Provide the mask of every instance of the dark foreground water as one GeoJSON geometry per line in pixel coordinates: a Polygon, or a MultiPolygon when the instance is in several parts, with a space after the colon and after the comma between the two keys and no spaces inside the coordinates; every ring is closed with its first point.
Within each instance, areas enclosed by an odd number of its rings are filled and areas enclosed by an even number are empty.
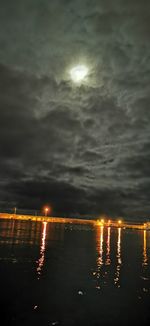
{"type": "Polygon", "coordinates": [[[0,220],[0,325],[35,326],[65,325],[69,326],[79,325],[134,325],[148,325],[150,321],[150,231],[104,228],[100,226],[95,227],[87,225],[63,224],[40,222],[5,220],[0,220]]]}

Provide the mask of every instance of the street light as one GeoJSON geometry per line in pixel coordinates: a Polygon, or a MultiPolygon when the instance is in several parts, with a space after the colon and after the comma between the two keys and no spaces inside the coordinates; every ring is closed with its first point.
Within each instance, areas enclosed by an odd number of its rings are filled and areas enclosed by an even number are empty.
{"type": "Polygon", "coordinates": [[[44,210],[45,211],[45,215],[46,217],[49,210],[48,206],[47,208],[46,206],[44,210]]]}

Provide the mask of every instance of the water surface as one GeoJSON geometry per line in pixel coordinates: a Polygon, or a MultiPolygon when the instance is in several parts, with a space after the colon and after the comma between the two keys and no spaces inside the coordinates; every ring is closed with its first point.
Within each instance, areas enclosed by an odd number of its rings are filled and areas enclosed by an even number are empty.
{"type": "Polygon", "coordinates": [[[150,231],[121,229],[98,226],[41,222],[6,220],[0,220],[0,287],[1,291],[0,300],[2,325],[31,326],[65,325],[69,326],[82,325],[134,325],[148,325],[150,321],[150,231]]]}

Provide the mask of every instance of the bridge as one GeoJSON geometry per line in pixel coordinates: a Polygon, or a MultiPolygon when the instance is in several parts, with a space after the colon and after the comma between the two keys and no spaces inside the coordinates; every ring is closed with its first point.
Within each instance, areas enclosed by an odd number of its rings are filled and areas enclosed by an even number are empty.
{"type": "Polygon", "coordinates": [[[139,229],[150,230],[150,224],[149,222],[141,223],[131,223],[120,220],[106,220],[100,219],[102,220],[96,219],[87,219],[64,217],[41,216],[29,215],[14,214],[6,213],[0,213],[0,219],[9,219],[22,220],[29,221],[46,222],[65,223],[84,224],[90,224],[95,226],[108,227],[118,227],[126,229],[126,228],[135,229],[139,229]]]}

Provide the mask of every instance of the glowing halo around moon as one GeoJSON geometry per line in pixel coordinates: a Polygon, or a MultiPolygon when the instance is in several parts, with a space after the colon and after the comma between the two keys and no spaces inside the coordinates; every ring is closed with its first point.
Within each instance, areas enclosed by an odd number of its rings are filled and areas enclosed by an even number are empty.
{"type": "Polygon", "coordinates": [[[78,65],[74,67],[70,70],[70,75],[73,82],[76,83],[80,83],[84,81],[88,74],[88,70],[87,66],[83,65],[78,65]]]}

